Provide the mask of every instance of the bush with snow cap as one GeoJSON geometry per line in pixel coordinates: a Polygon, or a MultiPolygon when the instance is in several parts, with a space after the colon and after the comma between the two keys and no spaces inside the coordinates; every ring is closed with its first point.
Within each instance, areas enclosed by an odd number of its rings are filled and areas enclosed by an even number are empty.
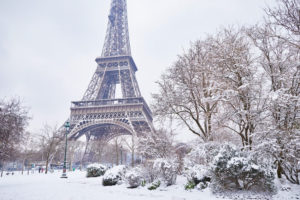
{"type": "Polygon", "coordinates": [[[211,177],[209,169],[206,166],[202,165],[196,165],[187,170],[185,174],[186,174],[188,181],[187,185],[184,187],[187,189],[192,189],[200,184],[201,184],[201,188],[199,185],[199,188],[203,189],[207,187],[209,182],[211,181],[211,177]]]}
{"type": "Polygon", "coordinates": [[[176,170],[178,164],[174,161],[170,159],[156,159],[153,164],[153,170],[159,180],[160,180],[167,186],[169,186],[175,184],[177,176],[176,170]]]}
{"type": "Polygon", "coordinates": [[[126,166],[124,165],[118,165],[106,171],[103,177],[102,184],[105,186],[110,186],[115,185],[121,183],[124,178],[126,171],[126,166]]]}
{"type": "Polygon", "coordinates": [[[106,173],[107,168],[106,166],[96,163],[94,163],[87,166],[87,175],[85,176],[90,177],[98,177],[104,175],[105,171],[106,173]]]}
{"type": "Polygon", "coordinates": [[[268,191],[274,191],[274,174],[267,165],[262,164],[258,164],[250,155],[246,155],[247,152],[242,152],[231,146],[227,145],[221,149],[219,153],[215,158],[213,162],[212,169],[212,188],[216,191],[227,189],[257,190],[268,191]]]}
{"type": "Polygon", "coordinates": [[[160,180],[156,180],[152,182],[148,188],[148,190],[156,190],[159,186],[160,188],[161,183],[160,180]]]}
{"type": "Polygon", "coordinates": [[[127,172],[126,173],[125,177],[127,182],[129,186],[127,187],[132,188],[136,188],[140,186],[142,182],[142,173],[140,168],[138,167],[136,167],[127,172]]]}

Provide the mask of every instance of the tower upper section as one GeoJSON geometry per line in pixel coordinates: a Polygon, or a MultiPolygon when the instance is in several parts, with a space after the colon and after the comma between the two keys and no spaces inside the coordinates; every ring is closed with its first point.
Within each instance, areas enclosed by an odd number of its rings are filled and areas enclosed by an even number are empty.
{"type": "Polygon", "coordinates": [[[131,52],[130,45],[128,28],[127,9],[127,5],[126,0],[112,0],[111,6],[110,13],[108,17],[108,23],[106,35],[101,57],[126,56],[131,56],[131,52]]]}

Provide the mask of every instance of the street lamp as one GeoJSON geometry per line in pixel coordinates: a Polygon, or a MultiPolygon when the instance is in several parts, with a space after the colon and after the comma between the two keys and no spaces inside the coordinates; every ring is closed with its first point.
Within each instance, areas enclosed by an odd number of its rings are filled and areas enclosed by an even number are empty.
{"type": "Polygon", "coordinates": [[[67,149],[67,136],[69,129],[70,125],[69,121],[67,121],[64,126],[66,128],[65,139],[65,148],[64,159],[63,172],[61,178],[68,178],[66,174],[66,166],[67,162],[66,164],[67,149]]]}

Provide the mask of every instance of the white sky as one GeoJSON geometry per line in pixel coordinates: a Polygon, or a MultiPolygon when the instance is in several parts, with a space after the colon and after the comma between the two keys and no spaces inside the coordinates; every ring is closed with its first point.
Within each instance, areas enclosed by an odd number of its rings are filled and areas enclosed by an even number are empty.
{"type": "MultiPolygon", "coordinates": [[[[56,124],[60,125],[69,117],[70,102],[81,99],[96,68],[95,57],[100,56],[105,36],[110,0],[0,0],[0,98],[20,96],[26,106],[30,107],[30,114],[33,118],[30,122],[29,131],[36,132],[47,122],[52,125],[56,124]]],[[[185,48],[189,47],[190,42],[204,37],[208,33],[214,33],[218,28],[235,24],[254,24],[263,19],[263,8],[267,5],[274,5],[276,0],[128,0],[129,30],[133,57],[138,67],[137,77],[142,94],[149,104],[151,104],[151,94],[156,91],[156,82],[159,78],[161,73],[175,61],[177,55],[182,53],[185,48]]]]}

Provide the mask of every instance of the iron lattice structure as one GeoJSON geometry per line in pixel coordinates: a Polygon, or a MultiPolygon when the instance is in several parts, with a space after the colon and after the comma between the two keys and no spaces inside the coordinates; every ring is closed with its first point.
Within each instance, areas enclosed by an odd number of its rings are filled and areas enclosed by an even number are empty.
{"type": "Polygon", "coordinates": [[[72,102],[71,113],[70,118],[71,130],[69,135],[69,139],[77,139],[83,135],[86,135],[87,139],[103,139],[108,140],[116,136],[123,135],[138,135],[142,132],[148,132],[153,130],[152,119],[152,114],[146,102],[141,95],[135,74],[137,67],[131,55],[128,27],[126,0],[112,0],[106,35],[101,57],[96,58],[97,68],[81,101],[76,101],[72,102]],[[121,98],[116,98],[116,89],[118,85],[121,90],[121,98]]]}
{"type": "Polygon", "coordinates": [[[126,0],[113,0],[111,4],[111,8],[108,23],[106,36],[104,45],[102,53],[102,57],[118,56],[123,55],[131,55],[129,36],[128,27],[127,11],[127,7],[126,0]]]}

